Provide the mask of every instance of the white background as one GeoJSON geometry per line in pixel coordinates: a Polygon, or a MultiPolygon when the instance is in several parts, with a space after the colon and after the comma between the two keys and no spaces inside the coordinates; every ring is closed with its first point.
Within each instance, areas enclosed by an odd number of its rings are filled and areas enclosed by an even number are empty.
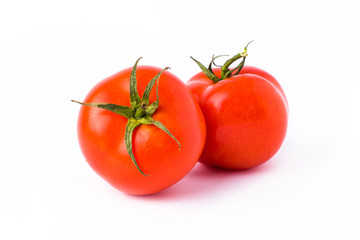
{"type": "Polygon", "coordinates": [[[0,132],[0,239],[205,239],[209,237],[223,239],[360,239],[359,226],[360,140],[359,116],[360,90],[359,67],[359,15],[356,1],[210,1],[35,1],[2,1],[0,3],[0,101],[1,105],[0,132]],[[132,66],[137,57],[144,57],[140,63],[162,67],[170,66],[172,72],[185,82],[199,70],[189,55],[207,64],[213,54],[237,54],[251,40],[255,40],[249,47],[248,65],[260,67],[274,75],[282,85],[288,97],[290,112],[288,134],[282,147],[275,157],[265,164],[252,170],[229,172],[198,165],[180,182],[159,194],[143,197],[130,196],[115,190],[93,172],[81,154],[76,137],[76,124],[79,107],[69,99],[82,100],[93,85],[104,78],[126,67],[132,66]]]}

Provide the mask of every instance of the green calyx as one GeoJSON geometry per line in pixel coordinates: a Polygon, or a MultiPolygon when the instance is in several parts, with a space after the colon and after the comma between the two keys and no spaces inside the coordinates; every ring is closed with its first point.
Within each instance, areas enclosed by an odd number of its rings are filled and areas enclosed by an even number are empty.
{"type": "Polygon", "coordinates": [[[248,56],[247,49],[248,45],[253,41],[251,41],[245,46],[244,51],[235,55],[231,58],[226,61],[223,66],[216,65],[214,61],[219,57],[226,56],[228,55],[226,55],[212,56],[212,59],[207,69],[202,63],[201,63],[192,57],[191,57],[197,64],[201,69],[206,76],[215,83],[216,83],[227,78],[229,78],[238,74],[239,74],[244,65],[247,54],[248,56]],[[216,66],[221,68],[221,73],[220,78],[215,75],[212,69],[212,65],[216,66]],[[233,63],[242,58],[242,61],[234,68],[230,70],[229,68],[233,63]]]}
{"type": "Polygon", "coordinates": [[[126,127],[125,134],[125,144],[129,155],[136,167],[144,176],[149,176],[143,172],[138,165],[132,150],[132,137],[134,129],[139,126],[143,124],[148,125],[153,125],[157,127],[169,135],[173,139],[177,142],[180,151],[181,146],[179,142],[161,122],[155,120],[151,117],[155,112],[159,105],[158,83],[162,72],[168,70],[168,67],[165,68],[156,75],[151,80],[148,84],[141,99],[138,93],[137,88],[136,70],[138,62],[142,58],[139,58],[134,65],[130,77],[130,97],[131,107],[107,103],[84,103],[72,100],[74,102],[87,106],[95,107],[103,109],[110,111],[127,118],[128,120],[126,127]],[[157,81],[156,90],[157,99],[152,103],[149,102],[150,93],[155,83],[157,81]]]}

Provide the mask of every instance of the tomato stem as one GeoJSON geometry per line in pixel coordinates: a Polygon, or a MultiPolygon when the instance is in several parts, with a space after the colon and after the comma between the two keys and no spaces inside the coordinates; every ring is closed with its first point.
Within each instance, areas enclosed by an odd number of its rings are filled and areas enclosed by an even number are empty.
{"type": "Polygon", "coordinates": [[[214,63],[214,60],[219,57],[226,56],[228,55],[223,55],[213,56],[208,68],[207,68],[201,63],[192,57],[191,57],[198,65],[206,76],[215,83],[225,79],[236,75],[239,74],[245,63],[245,60],[248,54],[247,52],[247,48],[252,41],[250,41],[245,47],[243,52],[241,52],[235,55],[224,63],[224,65],[220,66],[214,63]],[[216,66],[221,68],[221,71],[220,78],[215,75],[212,69],[212,65],[216,66]],[[230,67],[233,63],[241,58],[243,59],[236,67],[230,70],[230,67]]]}
{"type": "Polygon", "coordinates": [[[250,43],[254,41],[250,41],[245,47],[243,52],[241,52],[235,55],[231,58],[227,60],[223,66],[221,68],[221,79],[225,79],[230,77],[234,75],[231,75],[233,71],[238,70],[237,73],[238,74],[241,70],[244,65],[245,61],[246,58],[248,54],[247,52],[247,48],[250,43]],[[229,68],[236,60],[243,58],[243,60],[237,67],[232,70],[229,69],[229,68]]]}

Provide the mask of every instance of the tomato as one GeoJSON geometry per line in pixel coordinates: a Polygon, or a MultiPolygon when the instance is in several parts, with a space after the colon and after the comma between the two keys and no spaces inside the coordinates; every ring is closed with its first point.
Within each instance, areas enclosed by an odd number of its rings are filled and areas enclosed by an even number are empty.
{"type": "Polygon", "coordinates": [[[142,195],[155,193],[167,188],[182,179],[195,165],[202,151],[205,141],[206,128],[204,118],[198,105],[184,83],[171,73],[152,66],[137,66],[137,61],[133,68],[127,68],[101,81],[89,92],[81,106],[78,121],[78,137],[82,153],[93,170],[114,187],[129,194],[142,195]],[[150,90],[156,81],[158,81],[156,92],[150,90]],[[147,101],[145,91],[149,95],[147,101]],[[143,99],[139,98],[143,93],[143,99]]]}
{"type": "Polygon", "coordinates": [[[207,70],[201,63],[194,59],[203,71],[195,75],[188,81],[187,85],[199,103],[205,118],[207,129],[207,134],[205,146],[199,161],[206,164],[228,169],[248,169],[259,165],[267,161],[278,151],[282,144],[286,135],[288,118],[288,106],[285,94],[277,80],[268,73],[258,68],[254,67],[244,66],[245,58],[247,55],[245,47],[245,52],[235,56],[227,61],[221,68],[210,68],[215,58],[214,57],[207,70]],[[234,61],[243,57],[243,60],[237,68],[230,70],[229,67],[234,61]],[[228,78],[221,79],[221,77],[228,75],[228,78]],[[234,74],[235,70],[239,73],[234,74]]]}

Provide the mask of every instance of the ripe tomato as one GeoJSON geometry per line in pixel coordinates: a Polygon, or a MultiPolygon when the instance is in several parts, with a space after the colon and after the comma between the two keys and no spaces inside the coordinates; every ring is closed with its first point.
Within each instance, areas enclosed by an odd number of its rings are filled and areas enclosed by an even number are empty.
{"type": "Polygon", "coordinates": [[[81,149],[88,163],[97,173],[114,187],[129,194],[143,195],[158,192],[174,184],[183,178],[195,165],[202,151],[205,140],[206,128],[202,113],[198,105],[184,83],[171,73],[152,66],[137,66],[137,61],[133,69],[127,68],[101,81],[89,92],[81,106],[78,121],[78,136],[81,149]],[[156,92],[150,91],[157,78],[158,82],[156,92]],[[147,101],[145,92],[150,94],[147,101]],[[143,93],[143,99],[139,98],[143,93]],[[130,79],[136,80],[131,82],[130,79]]]}
{"type": "Polygon", "coordinates": [[[199,161],[203,163],[228,169],[245,169],[257,166],[270,159],[279,149],[286,135],[288,116],[288,110],[287,101],[284,92],[276,79],[266,72],[260,69],[253,67],[244,66],[245,58],[247,55],[245,47],[245,52],[237,55],[230,59],[220,68],[211,69],[215,57],[211,62],[208,70],[200,63],[194,59],[203,71],[193,76],[188,82],[188,86],[199,103],[205,118],[207,129],[207,134],[205,146],[199,161]],[[237,68],[230,70],[229,65],[239,58],[244,58],[237,68]],[[229,78],[220,79],[227,75],[229,78]],[[238,74],[232,74],[237,70],[238,74]]]}

